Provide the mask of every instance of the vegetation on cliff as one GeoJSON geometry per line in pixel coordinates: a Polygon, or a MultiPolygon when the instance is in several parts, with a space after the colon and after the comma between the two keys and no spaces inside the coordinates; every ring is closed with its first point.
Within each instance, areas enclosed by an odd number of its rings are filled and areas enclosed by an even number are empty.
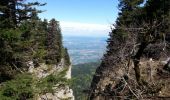
{"type": "MultiPolygon", "coordinates": [[[[31,2],[24,0],[1,0],[0,3],[0,85],[1,83],[0,90],[0,98],[4,98],[14,100],[23,100],[28,99],[34,97],[34,92],[36,92],[34,85],[34,76],[26,74],[31,66],[29,62],[33,62],[33,67],[39,67],[43,63],[50,65],[56,65],[60,63],[62,58],[64,58],[64,66],[70,66],[70,61],[69,56],[66,48],[63,47],[62,40],[62,36],[59,22],[54,19],[47,21],[46,19],[42,20],[38,17],[38,13],[41,13],[42,11],[36,9],[37,6],[44,6],[45,4],[37,2],[31,2]]],[[[53,86],[50,84],[55,84],[59,81],[53,81],[53,80],[58,80],[56,76],[51,76],[46,77],[43,82],[52,81],[49,85],[43,87],[53,86]]]]}
{"type": "Polygon", "coordinates": [[[169,88],[169,84],[165,84],[170,81],[165,81],[160,84],[157,79],[159,76],[158,74],[161,69],[161,73],[169,73],[163,70],[163,65],[156,64],[159,62],[168,58],[169,56],[170,52],[170,26],[170,2],[167,0],[147,0],[145,4],[143,0],[119,0],[119,6],[120,12],[115,25],[113,25],[114,27],[110,33],[110,37],[108,40],[107,52],[104,56],[101,65],[97,68],[96,73],[94,76],[93,81],[91,85],[91,91],[90,95],[91,99],[99,98],[108,100],[109,98],[120,99],[131,99],[135,98],[140,99],[144,97],[153,96],[153,97],[161,95],[158,93],[164,91],[159,88],[165,88],[165,87],[169,88]],[[148,67],[152,70],[159,70],[159,71],[154,71],[151,76],[154,77],[153,82],[149,82],[144,76],[145,71],[149,71],[146,68],[151,65],[145,65],[140,64],[144,61],[149,61],[149,58],[151,62],[155,61],[155,66],[148,67]]]}
{"type": "Polygon", "coordinates": [[[2,84],[1,83],[0,90],[0,99],[3,100],[30,100],[37,99],[39,95],[47,93],[54,93],[55,91],[54,86],[59,84],[65,86],[65,85],[69,85],[69,80],[65,77],[67,69],[64,70],[60,72],[56,72],[47,76],[47,77],[39,79],[35,76],[32,74],[28,73],[20,74],[16,75],[14,79],[7,81],[2,84]]]}

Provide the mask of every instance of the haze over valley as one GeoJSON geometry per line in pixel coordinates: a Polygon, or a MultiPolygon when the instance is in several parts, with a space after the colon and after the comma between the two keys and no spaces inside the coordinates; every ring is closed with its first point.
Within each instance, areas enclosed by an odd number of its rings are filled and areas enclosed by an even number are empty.
{"type": "Polygon", "coordinates": [[[63,38],[64,42],[64,46],[68,48],[68,52],[69,52],[72,63],[72,65],[81,64],[83,63],[96,62],[100,60],[105,52],[106,47],[106,43],[107,37],[76,37],[70,36],[72,37],[65,37],[63,38]]]}

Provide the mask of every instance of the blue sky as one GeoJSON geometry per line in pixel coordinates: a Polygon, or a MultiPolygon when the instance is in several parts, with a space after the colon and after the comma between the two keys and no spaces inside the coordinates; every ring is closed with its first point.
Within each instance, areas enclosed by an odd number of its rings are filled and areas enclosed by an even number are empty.
{"type": "Polygon", "coordinates": [[[43,13],[39,15],[41,16],[39,17],[49,19],[54,18],[60,22],[63,34],[63,35],[88,36],[107,36],[109,31],[110,31],[110,25],[116,20],[118,11],[117,5],[118,7],[118,0],[37,0],[40,2],[45,2],[48,4],[47,5],[40,8],[40,9],[45,10],[47,10],[43,13]]]}

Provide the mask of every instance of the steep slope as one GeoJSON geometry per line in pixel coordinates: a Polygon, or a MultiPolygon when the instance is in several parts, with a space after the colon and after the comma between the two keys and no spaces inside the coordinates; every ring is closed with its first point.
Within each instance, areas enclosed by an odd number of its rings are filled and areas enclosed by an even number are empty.
{"type": "Polygon", "coordinates": [[[51,92],[47,91],[44,94],[43,92],[38,95],[37,100],[61,100],[65,99],[70,100],[74,100],[73,92],[72,89],[69,88],[69,84],[67,83],[70,78],[71,80],[71,65],[66,67],[63,66],[65,66],[64,61],[64,59],[62,59],[60,63],[57,65],[46,65],[44,64],[40,65],[40,67],[33,69],[32,75],[33,74],[38,78],[40,79],[38,80],[42,80],[42,78],[46,78],[52,75],[54,75],[54,77],[58,77],[60,76],[59,80],[56,80],[59,82],[55,82],[55,78],[53,81],[54,82],[53,86],[51,86],[52,91],[51,92]],[[60,79],[61,77],[61,81],[60,79]],[[49,68],[50,67],[52,68],[49,68]],[[61,75],[62,74],[64,75],[61,75]]]}
{"type": "MultiPolygon", "coordinates": [[[[34,59],[30,59],[30,60],[26,62],[21,62],[24,63],[25,63],[26,67],[20,69],[17,65],[16,68],[18,68],[19,72],[14,76],[14,78],[4,82],[1,82],[0,89],[0,99],[3,100],[7,100],[5,99],[12,100],[24,100],[28,99],[41,100],[64,100],[62,99],[74,100],[73,92],[72,89],[69,88],[69,82],[71,78],[71,64],[69,60],[69,56],[66,50],[64,54],[63,52],[63,56],[59,62],[55,64],[51,63],[47,63],[38,61],[34,62],[34,59]]],[[[4,78],[2,75],[1,78],[4,78]]],[[[52,60],[51,60],[52,62],[54,61],[52,60]]]]}
{"type": "Polygon", "coordinates": [[[107,52],[104,56],[100,65],[97,69],[92,81],[91,86],[89,93],[89,100],[110,100],[139,99],[150,100],[154,99],[159,100],[168,100],[170,97],[169,92],[170,94],[170,82],[169,78],[170,74],[169,70],[170,63],[169,65],[170,47],[169,38],[170,34],[169,25],[170,22],[169,17],[170,8],[168,0],[148,0],[144,6],[141,6],[143,0],[120,0],[119,8],[121,11],[117,19],[115,27],[110,33],[110,37],[108,40],[107,52]]]}

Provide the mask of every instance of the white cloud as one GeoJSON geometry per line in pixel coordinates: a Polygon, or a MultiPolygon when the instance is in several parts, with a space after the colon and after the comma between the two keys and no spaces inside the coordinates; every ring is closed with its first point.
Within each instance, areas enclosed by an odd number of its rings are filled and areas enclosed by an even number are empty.
{"type": "Polygon", "coordinates": [[[97,24],[82,23],[74,22],[67,22],[61,21],[60,23],[63,35],[76,36],[91,36],[95,37],[102,36],[108,36],[109,30],[110,32],[110,25],[108,24],[109,25],[97,24]]]}

